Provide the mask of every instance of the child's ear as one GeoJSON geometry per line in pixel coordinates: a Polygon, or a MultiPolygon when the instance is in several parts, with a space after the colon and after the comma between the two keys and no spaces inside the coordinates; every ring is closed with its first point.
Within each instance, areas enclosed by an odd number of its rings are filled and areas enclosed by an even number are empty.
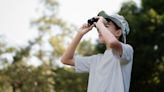
{"type": "Polygon", "coordinates": [[[122,35],[122,30],[121,29],[117,29],[115,34],[118,38],[119,37],[122,35]]]}

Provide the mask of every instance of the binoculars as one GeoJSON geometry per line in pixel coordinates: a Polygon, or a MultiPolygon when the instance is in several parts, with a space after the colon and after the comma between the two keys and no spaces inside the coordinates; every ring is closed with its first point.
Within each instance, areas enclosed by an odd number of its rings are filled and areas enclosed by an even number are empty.
{"type": "Polygon", "coordinates": [[[94,17],[90,19],[87,20],[89,21],[87,21],[89,25],[92,25],[93,23],[98,21],[98,18],[94,18],[94,17]]]}
{"type": "MultiPolygon", "coordinates": [[[[88,19],[88,21],[87,21],[89,25],[92,25],[93,23],[98,21],[100,19],[96,18],[92,17],[94,18],[88,19]]],[[[109,22],[110,21],[111,21],[109,18],[105,18],[105,20],[109,22]]]]}

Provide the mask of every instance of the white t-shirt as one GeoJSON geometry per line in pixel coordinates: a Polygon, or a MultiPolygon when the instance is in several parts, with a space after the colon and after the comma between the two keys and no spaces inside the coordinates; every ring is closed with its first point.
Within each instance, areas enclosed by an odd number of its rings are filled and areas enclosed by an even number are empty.
{"type": "Polygon", "coordinates": [[[104,54],[100,54],[89,56],[84,57],[76,56],[75,59],[75,68],[76,72],[82,73],[83,72],[88,72],[89,74],[88,88],[87,92],[129,92],[130,81],[131,75],[132,66],[133,58],[133,49],[130,45],[121,43],[123,48],[123,53],[121,57],[114,53],[111,49],[109,51],[109,49],[104,52],[104,54]]]}

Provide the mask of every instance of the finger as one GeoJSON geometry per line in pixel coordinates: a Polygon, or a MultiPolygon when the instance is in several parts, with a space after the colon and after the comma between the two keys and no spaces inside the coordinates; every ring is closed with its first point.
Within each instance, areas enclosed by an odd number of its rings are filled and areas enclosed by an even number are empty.
{"type": "Polygon", "coordinates": [[[86,23],[82,25],[82,28],[86,28],[87,24],[86,23]]]}
{"type": "Polygon", "coordinates": [[[85,28],[89,26],[87,25],[89,24],[85,23],[85,28]]]}
{"type": "Polygon", "coordinates": [[[89,29],[92,29],[94,26],[94,24],[93,24],[89,26],[89,29]]]}
{"type": "Polygon", "coordinates": [[[95,21],[93,24],[94,27],[97,27],[97,23],[95,21]]]}

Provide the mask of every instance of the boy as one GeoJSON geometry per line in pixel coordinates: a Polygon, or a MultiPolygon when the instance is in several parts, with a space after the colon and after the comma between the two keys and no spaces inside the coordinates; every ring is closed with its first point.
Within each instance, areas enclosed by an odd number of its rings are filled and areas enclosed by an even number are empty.
{"type": "Polygon", "coordinates": [[[77,34],[70,45],[68,47],[64,53],[61,59],[61,62],[68,65],[75,66],[76,73],[77,72],[87,72],[89,73],[89,77],[88,86],[87,92],[129,92],[130,81],[131,75],[132,66],[133,58],[133,49],[130,45],[126,44],[126,36],[129,32],[129,27],[127,22],[123,16],[117,14],[113,15],[109,15],[107,14],[103,11],[102,11],[98,13],[98,16],[94,17],[99,20],[90,25],[91,24],[84,24],[79,30],[77,34]],[[82,37],[93,28],[94,26],[98,30],[99,36],[99,40],[100,42],[105,44],[106,46],[106,50],[103,54],[91,55],[93,56],[80,57],[74,56],[74,52],[82,37]],[[118,40],[122,37],[124,43],[123,43],[118,40]]]}

